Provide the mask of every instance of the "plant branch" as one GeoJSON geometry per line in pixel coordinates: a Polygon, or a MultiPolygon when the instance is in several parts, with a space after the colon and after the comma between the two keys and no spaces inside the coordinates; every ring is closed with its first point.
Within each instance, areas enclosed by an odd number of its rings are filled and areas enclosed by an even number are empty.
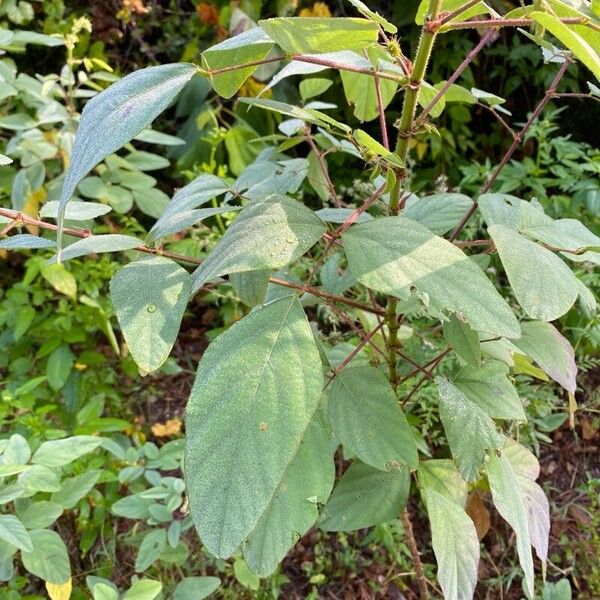
{"type": "MultiPolygon", "coordinates": [[[[526,27],[534,25],[537,23],[534,19],[528,18],[518,18],[512,19],[496,18],[490,19],[476,19],[459,22],[442,24],[440,21],[431,21],[428,28],[436,30],[443,26],[444,32],[448,31],[475,28],[491,28],[496,29],[506,27],[526,27]]],[[[600,30],[598,26],[593,23],[586,17],[567,17],[557,19],[564,24],[581,25],[587,26],[595,30],[600,30]]]]}
{"type": "Polygon", "coordinates": [[[334,201],[335,205],[339,208],[342,203],[329,174],[326,163],[322,154],[315,143],[310,131],[310,129],[307,125],[305,136],[305,138],[316,158],[321,172],[323,176],[330,195],[334,201]]]}
{"type": "Polygon", "coordinates": [[[375,77],[374,82],[376,92],[377,104],[378,109],[382,141],[383,146],[388,150],[390,149],[389,145],[389,141],[386,120],[385,116],[385,112],[382,99],[380,79],[377,77],[375,77]]]}
{"type": "Polygon", "coordinates": [[[442,25],[451,21],[468,10],[472,7],[479,3],[482,0],[470,0],[466,3],[455,10],[449,13],[441,15],[439,20],[442,25]]]}
{"type": "Polygon", "coordinates": [[[402,512],[402,518],[407,541],[411,554],[417,577],[417,581],[421,600],[426,600],[429,596],[427,585],[427,580],[425,576],[423,567],[415,537],[409,513],[407,507],[405,506],[402,512]]]}
{"type": "MultiPolygon", "coordinates": [[[[547,104],[554,95],[559,84],[572,61],[571,57],[566,59],[559,69],[550,86],[541,100],[538,104],[521,130],[515,137],[511,145],[494,171],[484,185],[478,195],[487,193],[518,147],[523,140],[525,135],[533,123],[539,116],[547,104]]],[[[463,217],[458,225],[452,233],[450,237],[450,241],[454,241],[477,208],[477,200],[474,200],[473,204],[463,217]]]]}
{"type": "MultiPolygon", "coordinates": [[[[415,122],[415,126],[423,124],[427,116],[448,90],[460,76],[475,57],[492,38],[494,35],[494,31],[490,30],[483,35],[478,43],[467,55],[463,61],[422,111],[415,122]]],[[[481,0],[475,0],[474,3],[478,3],[481,0]]]]}

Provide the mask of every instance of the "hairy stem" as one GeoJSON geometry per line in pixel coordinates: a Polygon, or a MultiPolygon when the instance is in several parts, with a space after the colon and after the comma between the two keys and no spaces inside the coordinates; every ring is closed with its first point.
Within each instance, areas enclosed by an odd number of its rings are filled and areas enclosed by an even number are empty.
{"type": "Polygon", "coordinates": [[[406,538],[411,554],[417,577],[417,581],[421,600],[426,600],[429,596],[427,585],[427,580],[425,576],[413,529],[407,506],[402,511],[402,517],[406,538]]]}

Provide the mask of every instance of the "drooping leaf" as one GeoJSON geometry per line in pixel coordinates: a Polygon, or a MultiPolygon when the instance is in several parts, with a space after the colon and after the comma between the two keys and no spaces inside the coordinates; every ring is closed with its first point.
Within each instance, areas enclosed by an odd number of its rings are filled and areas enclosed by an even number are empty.
{"type": "MultiPolygon", "coordinates": [[[[340,71],[345,96],[348,103],[354,106],[354,114],[359,121],[371,121],[379,116],[377,96],[376,81],[373,76],[344,70],[340,71]]],[[[387,79],[379,79],[379,90],[383,110],[390,104],[397,90],[398,82],[387,79]]],[[[379,60],[389,60],[388,54],[380,46],[374,46],[367,51],[373,64],[377,65],[379,60]]]]}
{"type": "Polygon", "coordinates": [[[191,278],[187,271],[171,260],[158,256],[144,256],[128,264],[116,273],[110,284],[110,293],[117,317],[127,344],[137,365],[145,372],[152,372],[159,368],[168,357],[176,339],[191,289],[191,278]]]}
{"type": "Polygon", "coordinates": [[[454,385],[442,377],[437,377],[435,381],[438,388],[440,401],[439,406],[440,416],[452,454],[462,477],[468,481],[475,481],[478,477],[478,472],[486,457],[492,454],[495,449],[499,449],[504,444],[504,437],[497,429],[491,418],[454,385]]]}
{"type": "MultiPolygon", "coordinates": [[[[128,235],[116,234],[107,234],[103,235],[91,235],[75,242],[71,244],[62,250],[61,259],[64,262],[71,259],[92,254],[131,250],[141,245],[141,241],[128,235]]],[[[51,264],[57,262],[57,256],[55,256],[48,262],[51,264]]]]}
{"type": "Polygon", "coordinates": [[[221,275],[229,273],[281,268],[300,257],[322,236],[326,229],[324,223],[309,209],[300,203],[287,197],[271,196],[265,200],[253,202],[243,209],[206,260],[193,274],[193,290],[197,290],[207,281],[221,275]]]}
{"type": "Polygon", "coordinates": [[[463,322],[454,315],[451,315],[448,321],[444,322],[443,327],[443,334],[446,341],[453,349],[459,357],[461,357],[469,366],[478,367],[481,363],[481,348],[478,333],[471,329],[468,324],[463,322]]]}
{"type": "Polygon", "coordinates": [[[533,598],[534,592],[534,572],[530,537],[526,511],[520,484],[509,461],[504,455],[498,456],[491,454],[486,466],[486,470],[494,504],[499,513],[509,524],[515,533],[517,550],[521,566],[524,572],[524,589],[528,598],[533,598]]]}
{"type": "Polygon", "coordinates": [[[570,343],[552,324],[541,321],[521,322],[522,337],[513,342],[517,347],[530,357],[552,378],[572,394],[575,394],[576,386],[577,367],[573,348],[570,343]]]}
{"type": "Polygon", "coordinates": [[[357,460],[352,463],[336,486],[322,512],[318,527],[326,531],[352,531],[396,519],[407,502],[410,487],[410,473],[407,468],[393,469],[389,471],[382,471],[357,460]]]}
{"type": "Polygon", "coordinates": [[[352,226],[342,237],[350,268],[359,281],[371,289],[396,296],[401,299],[406,299],[412,286],[429,296],[430,301],[434,306],[458,313],[475,329],[493,335],[518,338],[520,330],[514,314],[479,267],[454,245],[439,237],[417,222],[401,217],[387,217],[352,226]]]}
{"type": "Polygon", "coordinates": [[[289,464],[269,505],[243,546],[244,557],[249,567],[257,574],[262,577],[272,574],[290,549],[296,542],[318,519],[318,504],[325,504],[333,486],[335,475],[335,469],[333,461],[331,437],[318,410],[307,429],[296,455],[289,464]]]}
{"type": "Polygon", "coordinates": [[[522,403],[514,386],[508,378],[508,367],[505,363],[495,360],[488,360],[479,367],[466,366],[460,370],[453,380],[453,384],[466,396],[477,405],[490,417],[494,419],[512,419],[525,420],[526,418],[522,403]]]}
{"type": "Polygon", "coordinates": [[[255,306],[264,302],[271,274],[271,270],[259,270],[255,271],[250,271],[239,273],[233,273],[229,276],[229,280],[240,300],[249,306],[255,306]]]}
{"type": "Polygon", "coordinates": [[[266,58],[273,46],[273,42],[270,38],[262,29],[255,27],[225,40],[209,48],[201,54],[206,68],[210,71],[218,70],[223,68],[227,71],[217,74],[209,75],[214,90],[221,96],[225,98],[231,98],[258,67],[257,63],[266,58]],[[243,65],[250,65],[243,68],[234,68],[243,65]]]}
{"type": "Polygon", "coordinates": [[[405,466],[414,471],[418,464],[417,449],[407,420],[386,377],[382,371],[369,365],[365,365],[345,369],[336,376],[333,382],[327,403],[329,420],[337,439],[363,462],[381,470],[388,470],[405,466]]]}
{"type": "Polygon", "coordinates": [[[479,560],[479,543],[474,523],[461,506],[433,489],[425,488],[422,492],[425,502],[430,523],[432,536],[432,544],[438,567],[437,578],[443,591],[445,600],[472,600],[477,580],[477,572],[479,560]]]}
{"type": "Polygon", "coordinates": [[[188,405],[186,423],[187,432],[185,464],[191,511],[203,544],[216,556],[227,557],[250,535],[273,500],[290,464],[297,455],[304,435],[318,404],[323,379],[320,356],[311,330],[297,296],[282,298],[252,312],[216,339],[202,357],[188,405]]]}
{"type": "Polygon", "coordinates": [[[552,321],[566,313],[577,299],[579,288],[576,277],[564,262],[551,251],[529,240],[511,229],[502,225],[494,225],[487,227],[496,247],[501,261],[518,302],[531,318],[546,321],[552,321]]]}
{"type": "Polygon", "coordinates": [[[432,490],[444,496],[462,508],[466,505],[468,493],[468,484],[461,476],[456,467],[455,463],[449,459],[431,459],[420,462],[418,469],[419,488],[432,490]]]}
{"type": "Polygon", "coordinates": [[[29,531],[33,548],[31,552],[21,551],[21,558],[24,568],[33,575],[52,584],[64,584],[71,576],[71,569],[67,549],[62,539],[55,531],[43,529],[29,531]]]}
{"type": "Polygon", "coordinates": [[[456,227],[473,202],[468,196],[456,193],[441,193],[420,198],[412,194],[406,201],[405,206],[401,214],[402,216],[420,223],[437,235],[443,235],[452,230],[456,227]]]}
{"type": "Polygon", "coordinates": [[[194,64],[181,63],[148,67],[127,75],[93,98],[85,105],[80,119],[69,166],[65,174],[59,204],[59,214],[64,211],[79,182],[104,158],[118,149],[137,135],[153,121],[162,111],[166,109],[198,69],[194,64]]]}
{"type": "Polygon", "coordinates": [[[268,19],[259,21],[260,26],[284,51],[292,53],[324,53],[348,50],[361,50],[378,40],[378,24],[366,19],[356,18],[320,18],[286,17],[268,19]]]}

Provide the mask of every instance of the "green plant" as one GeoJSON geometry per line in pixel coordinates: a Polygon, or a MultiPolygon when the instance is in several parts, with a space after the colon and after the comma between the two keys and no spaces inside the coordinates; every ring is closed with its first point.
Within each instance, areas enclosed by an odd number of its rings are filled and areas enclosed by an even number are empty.
{"type": "MultiPolygon", "coordinates": [[[[544,372],[572,396],[576,389],[576,367],[571,345],[552,324],[580,300],[591,312],[595,298],[563,260],[596,260],[600,239],[577,220],[551,218],[538,202],[491,191],[516,149],[552,97],[557,96],[561,79],[576,58],[599,77],[598,19],[586,6],[579,11],[560,1],[520,8],[501,18],[484,3],[424,2],[417,17],[424,26],[413,62],[407,61],[396,38],[396,27],[358,0],[350,0],[363,18],[272,18],[202,53],[202,68],[188,62],[150,67],[125,77],[88,102],[82,114],[56,211],[57,226],[6,209],[0,212],[8,221],[4,233],[26,224],[57,232],[56,238],[16,234],[0,242],[1,248],[57,247],[56,264],[96,252],[135,251],[142,253],[113,276],[110,294],[120,326],[133,357],[143,374],[159,369],[172,350],[190,295],[225,276],[249,313],[214,340],[199,363],[186,417],[185,481],[191,514],[205,549],[218,558],[235,557],[234,569],[241,583],[256,588],[256,575],[271,575],[294,543],[316,522],[324,531],[350,531],[392,521],[401,513],[422,599],[428,596],[428,584],[407,507],[413,474],[430,524],[438,581],[446,598],[472,598],[477,580],[479,545],[474,524],[464,509],[469,489],[490,488],[495,507],[514,531],[526,596],[534,597],[533,547],[542,563],[546,562],[549,524],[548,503],[536,480],[540,470],[535,455],[514,439],[526,415],[511,376],[544,372]],[[68,203],[90,171],[147,127],[197,74],[208,78],[216,94],[231,99],[258,66],[289,59],[274,81],[335,68],[346,75],[345,94],[359,120],[380,119],[381,141],[322,112],[329,106],[307,101],[326,87],[313,78],[302,80],[300,106],[263,98],[240,98],[238,103],[286,116],[268,147],[234,181],[205,172],[176,193],[144,241],[128,234],[93,235],[64,223],[87,217],[98,205],[68,203]],[[549,88],[475,198],[444,192],[422,197],[412,194],[407,160],[412,138],[422,134],[436,135],[433,121],[450,97],[469,106],[481,100],[495,107],[498,98],[454,83],[499,26],[532,27],[535,40],[561,64],[549,88]],[[435,41],[444,31],[476,27],[488,29],[451,78],[434,86],[425,80],[435,41]],[[165,250],[159,242],[213,215],[237,215],[204,260],[165,250]],[[368,172],[374,190],[357,206],[346,205],[327,169],[327,156],[336,151],[368,172]],[[344,343],[308,320],[315,305],[323,305],[353,330],[344,343]],[[391,150],[385,108],[400,89],[403,95],[396,147],[391,150]],[[511,289],[507,302],[485,272],[495,251],[511,289]],[[489,237],[461,242],[458,235],[478,209],[489,237]],[[318,210],[293,198],[306,178],[325,207],[318,210]],[[336,484],[333,456],[340,444],[351,463],[336,484]],[[292,159],[282,154],[304,143],[308,156],[292,159]],[[545,29],[569,50],[558,50],[542,37],[545,29]],[[420,403],[437,401],[437,410],[422,413],[420,403]],[[192,275],[178,263],[199,265],[192,275]],[[432,339],[444,348],[434,353],[432,339]]],[[[149,502],[140,517],[153,527],[164,518],[165,524],[146,533],[137,558],[144,566],[159,558],[168,540],[173,508],[183,501],[181,480],[151,475],[152,488],[124,499],[121,506],[158,494],[166,503],[149,502]]],[[[160,460],[159,449],[147,444],[120,473],[125,480],[141,478],[145,467],[137,462],[160,460]]]]}

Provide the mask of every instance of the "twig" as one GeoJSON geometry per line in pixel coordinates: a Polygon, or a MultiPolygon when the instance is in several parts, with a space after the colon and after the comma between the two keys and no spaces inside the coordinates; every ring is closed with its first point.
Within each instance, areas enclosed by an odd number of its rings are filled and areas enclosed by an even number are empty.
{"type": "Polygon", "coordinates": [[[482,0],[470,0],[466,4],[449,13],[446,14],[440,18],[440,22],[442,25],[454,19],[458,16],[462,14],[480,2],[482,0]]]}
{"type": "Polygon", "coordinates": [[[333,199],[336,206],[339,208],[342,204],[340,196],[338,195],[334,185],[330,177],[327,166],[322,154],[316,145],[308,127],[306,129],[305,138],[311,149],[314,153],[323,176],[330,195],[333,199]]]}
{"type": "Polygon", "coordinates": [[[417,577],[417,581],[421,600],[426,600],[429,598],[429,594],[427,586],[427,580],[425,576],[422,563],[415,538],[411,520],[408,512],[408,508],[405,506],[402,512],[402,518],[407,541],[411,554],[417,577]]]}
{"type": "MultiPolygon", "coordinates": [[[[535,25],[536,21],[530,18],[517,18],[513,19],[497,18],[491,19],[476,19],[444,24],[444,31],[459,30],[473,28],[492,28],[496,29],[506,27],[525,27],[535,25]]],[[[569,17],[557,19],[562,23],[566,24],[583,25],[595,30],[600,30],[600,29],[586,17],[569,17]]],[[[435,22],[429,22],[429,28],[435,30],[439,29],[442,25],[439,21],[435,22]]]]}
{"type": "Polygon", "coordinates": [[[377,104],[379,114],[379,118],[382,138],[382,143],[386,150],[389,150],[389,141],[385,116],[385,111],[382,100],[380,79],[377,77],[375,77],[374,82],[376,92],[377,104]]]}

